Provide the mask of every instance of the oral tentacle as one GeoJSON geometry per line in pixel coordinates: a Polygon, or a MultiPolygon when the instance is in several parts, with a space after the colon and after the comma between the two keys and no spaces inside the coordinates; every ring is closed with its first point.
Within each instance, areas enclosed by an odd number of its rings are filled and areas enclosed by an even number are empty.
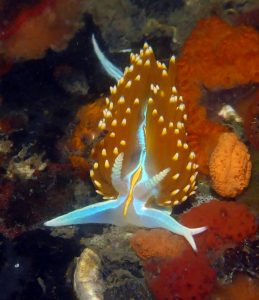
{"type": "Polygon", "coordinates": [[[116,80],[117,81],[123,76],[123,72],[108,60],[104,55],[99,47],[94,35],[93,33],[91,40],[92,38],[92,42],[94,49],[94,50],[101,64],[104,69],[108,74],[110,76],[116,80]]]}

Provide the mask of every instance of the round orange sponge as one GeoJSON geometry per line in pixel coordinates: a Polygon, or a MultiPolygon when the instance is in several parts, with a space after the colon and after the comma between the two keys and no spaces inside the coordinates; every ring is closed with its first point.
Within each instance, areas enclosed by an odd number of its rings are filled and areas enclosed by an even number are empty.
{"type": "Polygon", "coordinates": [[[234,197],[241,193],[245,187],[247,187],[250,179],[251,173],[251,166],[250,155],[247,148],[238,138],[234,133],[223,133],[219,138],[218,142],[214,150],[211,155],[209,166],[210,174],[212,182],[212,186],[215,191],[222,196],[227,197],[234,197]]]}

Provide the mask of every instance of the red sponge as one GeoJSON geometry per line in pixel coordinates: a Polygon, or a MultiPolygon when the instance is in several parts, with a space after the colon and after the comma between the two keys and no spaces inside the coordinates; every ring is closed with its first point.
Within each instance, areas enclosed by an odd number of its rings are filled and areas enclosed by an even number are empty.
{"type": "Polygon", "coordinates": [[[246,238],[256,233],[256,229],[257,229],[255,216],[250,212],[246,205],[236,202],[230,202],[213,200],[208,203],[205,203],[197,207],[192,208],[191,210],[183,214],[180,218],[180,222],[184,225],[190,227],[208,226],[208,230],[199,235],[195,236],[195,240],[197,241],[198,249],[200,250],[199,246],[204,249],[220,249],[223,244],[225,245],[230,243],[235,244],[241,242],[246,238]]]}
{"type": "Polygon", "coordinates": [[[191,249],[187,249],[180,258],[148,260],[144,265],[146,279],[150,290],[156,300],[205,300],[213,287],[216,279],[216,275],[214,270],[209,265],[207,258],[201,253],[196,254],[191,249]]]}

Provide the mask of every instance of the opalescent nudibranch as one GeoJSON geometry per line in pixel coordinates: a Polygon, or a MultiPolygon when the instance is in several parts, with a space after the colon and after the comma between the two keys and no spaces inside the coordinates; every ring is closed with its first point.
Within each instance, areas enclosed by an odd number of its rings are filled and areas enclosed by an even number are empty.
{"type": "MultiPolygon", "coordinates": [[[[195,251],[197,250],[193,236],[204,231],[207,227],[193,228],[188,228],[180,224],[170,216],[171,207],[184,201],[195,192],[196,187],[197,165],[195,161],[195,154],[191,150],[186,140],[185,123],[187,116],[183,99],[178,93],[175,83],[175,56],[170,59],[168,70],[164,64],[156,60],[152,49],[146,42],[139,54],[130,54],[131,65],[125,68],[124,74],[120,78],[120,71],[112,65],[112,75],[118,79],[117,85],[110,88],[111,95],[105,99],[106,105],[103,111],[103,117],[99,123],[99,129],[108,131],[107,135],[92,149],[92,157],[95,161],[91,170],[90,175],[97,193],[102,195],[106,201],[87,206],[51,220],[44,224],[48,226],[58,226],[87,223],[107,223],[121,226],[129,224],[150,228],[160,227],[185,237],[195,251]]],[[[103,63],[105,68],[110,68],[109,63],[103,63]]],[[[107,59],[99,55],[101,61],[107,59]]],[[[95,47],[96,52],[100,50],[95,47]]]]}

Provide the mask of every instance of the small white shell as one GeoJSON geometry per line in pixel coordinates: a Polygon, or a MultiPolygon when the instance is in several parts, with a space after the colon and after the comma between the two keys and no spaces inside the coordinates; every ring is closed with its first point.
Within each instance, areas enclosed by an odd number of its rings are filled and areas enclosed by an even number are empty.
{"type": "Polygon", "coordinates": [[[74,274],[74,289],[79,300],[103,300],[103,294],[104,286],[103,281],[100,270],[101,268],[101,262],[99,257],[92,249],[86,248],[81,254],[79,258],[77,258],[77,262],[74,274]]]}

